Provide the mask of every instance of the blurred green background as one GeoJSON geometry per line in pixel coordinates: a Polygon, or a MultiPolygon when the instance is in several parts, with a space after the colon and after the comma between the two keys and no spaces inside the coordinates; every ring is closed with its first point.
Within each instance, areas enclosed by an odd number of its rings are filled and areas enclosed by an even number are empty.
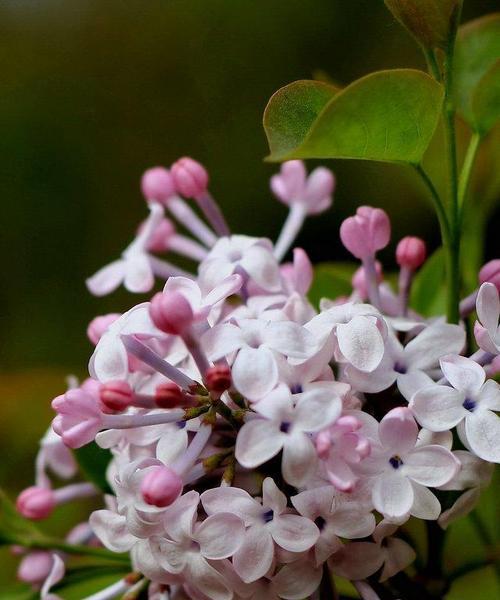
{"type": "MultiPolygon", "coordinates": [[[[123,310],[138,300],[120,291],[104,299],[91,298],[84,285],[84,278],[118,255],[146,212],[139,190],[140,173],[151,165],[168,164],[185,153],[200,159],[210,170],[213,190],[235,231],[275,237],[286,210],[269,195],[268,178],[277,167],[262,162],[268,150],[260,119],[269,96],[282,85],[321,71],[344,84],[373,70],[403,66],[424,67],[418,48],[386,10],[382,0],[3,0],[0,4],[0,152],[1,210],[0,333],[0,482],[13,494],[31,481],[36,442],[51,420],[49,400],[63,389],[65,373],[84,375],[91,348],[85,337],[86,324],[96,314],[123,310]]],[[[423,236],[432,249],[439,243],[437,226],[424,192],[409,168],[348,161],[331,163],[339,181],[333,211],[309,222],[299,240],[315,260],[347,259],[337,239],[340,222],[362,202],[386,207],[399,237],[411,233],[423,236]]],[[[483,156],[475,188],[478,199],[497,200],[494,164],[483,156]]],[[[499,203],[486,219],[487,256],[498,254],[499,203]]],[[[464,20],[498,9],[498,0],[465,0],[464,20]]],[[[439,138],[428,157],[428,168],[438,176],[441,164],[439,138]]],[[[391,265],[394,243],[384,256],[391,265]]],[[[54,519],[53,527],[61,527],[65,516],[54,519]]],[[[486,143],[494,146],[496,131],[486,143]]],[[[471,221],[480,233],[482,223],[471,221]]],[[[478,544],[467,533],[467,543],[478,544]]]]}

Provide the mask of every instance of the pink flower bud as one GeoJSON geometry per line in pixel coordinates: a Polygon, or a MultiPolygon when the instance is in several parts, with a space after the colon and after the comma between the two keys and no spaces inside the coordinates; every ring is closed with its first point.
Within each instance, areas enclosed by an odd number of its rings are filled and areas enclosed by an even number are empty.
{"type": "MultiPolygon", "coordinates": [[[[356,291],[359,295],[362,300],[366,300],[369,294],[368,291],[368,284],[364,267],[360,266],[353,275],[351,282],[352,286],[356,291]]],[[[379,261],[375,261],[375,267],[377,278],[377,283],[381,283],[383,279],[382,265],[379,261]]]]}
{"type": "Polygon", "coordinates": [[[181,294],[177,292],[159,292],[152,298],[149,310],[151,318],[156,326],[161,330],[167,333],[178,335],[182,334],[191,324],[194,316],[191,306],[186,298],[181,294]]]}
{"type": "Polygon", "coordinates": [[[102,426],[103,414],[99,406],[98,398],[85,390],[77,388],[70,390],[63,395],[56,397],[52,402],[52,408],[58,413],[52,423],[53,430],[62,437],[64,443],[71,448],[78,448],[92,441],[100,430],[102,426]]]}
{"type": "Polygon", "coordinates": [[[221,393],[229,389],[232,383],[231,371],[228,365],[215,365],[207,370],[205,377],[207,386],[209,390],[217,393],[221,393]]]}
{"type": "Polygon", "coordinates": [[[141,484],[141,491],[144,501],[148,504],[160,507],[166,507],[172,504],[178,498],[182,491],[183,487],[183,483],[181,477],[171,469],[165,466],[156,466],[151,468],[145,476],[141,484]]]}
{"type": "Polygon", "coordinates": [[[19,513],[26,518],[33,520],[41,520],[50,516],[56,504],[55,496],[51,489],[41,487],[33,486],[25,489],[18,497],[16,503],[16,507],[19,513]]]}
{"type": "Polygon", "coordinates": [[[281,166],[280,173],[271,177],[270,184],[271,190],[279,200],[286,204],[298,199],[303,195],[306,181],[307,173],[304,163],[300,160],[285,161],[281,166]]]}
{"type": "Polygon", "coordinates": [[[158,407],[167,409],[182,406],[184,399],[184,395],[180,387],[176,384],[172,382],[167,382],[157,386],[155,393],[155,402],[158,407]]]}
{"type": "Polygon", "coordinates": [[[54,561],[53,556],[50,552],[44,551],[31,551],[20,562],[17,572],[17,576],[20,581],[31,584],[39,584],[43,583],[50,573],[52,569],[54,561]]]}
{"type": "Polygon", "coordinates": [[[426,246],[424,241],[417,237],[407,236],[400,240],[397,246],[396,253],[396,261],[400,267],[405,267],[413,271],[419,268],[424,262],[426,258],[426,246]]]}
{"type": "Polygon", "coordinates": [[[132,403],[133,397],[133,392],[131,386],[125,381],[119,380],[117,381],[111,381],[103,384],[100,390],[100,400],[105,408],[111,411],[124,411],[132,403]]]}
{"type": "Polygon", "coordinates": [[[176,193],[174,181],[170,172],[165,167],[154,167],[145,171],[141,180],[141,189],[144,196],[148,201],[156,201],[165,204],[176,193]]]}
{"type": "Polygon", "coordinates": [[[367,206],[362,206],[357,209],[356,215],[348,218],[342,223],[340,230],[340,236],[343,244],[356,258],[363,259],[373,255],[379,250],[383,248],[389,243],[391,231],[388,215],[382,209],[374,208],[367,206]]]}
{"type": "Polygon", "coordinates": [[[89,324],[87,328],[87,335],[91,342],[96,345],[102,336],[113,322],[121,316],[119,313],[111,313],[109,314],[95,317],[89,324]]]}
{"type": "MultiPolygon", "coordinates": [[[[151,252],[166,252],[169,248],[170,239],[176,232],[175,226],[170,219],[163,218],[157,226],[148,241],[147,250],[151,252]]],[[[139,226],[138,233],[140,233],[143,229],[146,222],[144,222],[139,226]]]]}
{"type": "Polygon", "coordinates": [[[187,198],[200,198],[207,190],[209,179],[208,173],[205,168],[198,162],[188,157],[183,157],[173,164],[171,168],[171,172],[175,183],[176,188],[181,195],[187,198]]]}
{"type": "Polygon", "coordinates": [[[500,292],[500,259],[495,259],[488,262],[483,266],[479,272],[479,281],[481,285],[486,282],[494,284],[500,292]]]}

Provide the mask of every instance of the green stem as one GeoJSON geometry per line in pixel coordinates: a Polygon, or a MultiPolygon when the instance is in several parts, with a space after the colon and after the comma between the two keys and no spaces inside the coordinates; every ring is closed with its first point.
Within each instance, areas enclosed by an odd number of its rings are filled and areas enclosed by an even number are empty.
{"type": "Polygon", "coordinates": [[[57,550],[71,555],[90,556],[102,558],[107,560],[126,564],[130,566],[130,559],[128,555],[115,553],[103,548],[71,544],[55,539],[43,537],[39,539],[19,541],[20,545],[28,548],[37,549],[44,549],[57,550]]]}
{"type": "Polygon", "coordinates": [[[463,216],[463,212],[472,173],[472,171],[480,145],[481,139],[481,135],[478,133],[474,133],[471,138],[466,154],[460,175],[458,191],[458,202],[460,213],[460,219],[462,220],[463,216]]]}
{"type": "Polygon", "coordinates": [[[496,548],[496,544],[490,533],[480,517],[477,511],[472,511],[469,516],[478,536],[480,539],[487,554],[493,554],[492,563],[498,580],[500,581],[500,563],[497,556],[495,556],[496,548]]]}
{"type": "Polygon", "coordinates": [[[427,62],[429,72],[431,72],[434,78],[440,83],[442,79],[442,76],[436,55],[433,49],[422,48],[427,62]]]}

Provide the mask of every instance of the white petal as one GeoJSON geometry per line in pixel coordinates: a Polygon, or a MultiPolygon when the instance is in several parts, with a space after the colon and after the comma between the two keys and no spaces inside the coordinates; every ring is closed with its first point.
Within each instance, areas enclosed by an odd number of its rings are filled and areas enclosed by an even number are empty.
{"type": "Polygon", "coordinates": [[[89,370],[92,376],[101,382],[126,379],[128,374],[128,359],[126,350],[122,342],[112,333],[105,333],[99,341],[89,362],[89,370]]]}
{"type": "Polygon", "coordinates": [[[285,511],[287,504],[287,499],[285,495],[277,486],[271,477],[266,477],[263,483],[262,489],[263,495],[263,506],[267,509],[272,509],[275,514],[278,515],[285,511]]]}
{"type": "Polygon", "coordinates": [[[208,515],[228,511],[239,517],[248,525],[249,525],[262,515],[262,508],[260,504],[250,496],[247,492],[240,488],[234,487],[217,487],[205,491],[201,496],[201,500],[204,508],[208,515]]]}
{"type": "Polygon", "coordinates": [[[479,395],[477,399],[480,403],[481,409],[486,408],[492,411],[500,411],[500,385],[495,381],[489,378],[485,383],[481,389],[479,395]]]}
{"type": "Polygon", "coordinates": [[[218,560],[230,557],[236,552],[243,542],[245,528],[242,520],[235,515],[228,512],[224,512],[210,516],[195,528],[195,538],[200,545],[200,551],[203,556],[208,559],[218,560]]]}
{"type": "Polygon", "coordinates": [[[253,582],[262,577],[268,572],[271,567],[274,556],[274,545],[272,537],[265,526],[253,526],[246,531],[243,543],[233,557],[233,565],[237,573],[245,583],[253,582]]]}
{"type": "Polygon", "coordinates": [[[361,512],[350,507],[347,507],[336,510],[332,517],[331,522],[336,534],[340,537],[349,539],[353,539],[367,537],[372,534],[375,529],[376,523],[374,515],[370,512],[361,512]]]}
{"type": "Polygon", "coordinates": [[[491,332],[495,332],[499,324],[500,310],[500,303],[499,294],[495,285],[487,282],[481,285],[476,302],[476,308],[478,317],[482,325],[491,332]]]}
{"type": "Polygon", "coordinates": [[[332,424],[340,415],[342,408],[342,402],[339,396],[333,395],[331,389],[313,389],[302,393],[294,412],[294,426],[302,431],[313,432],[318,431],[332,424]]]}
{"type": "Polygon", "coordinates": [[[385,554],[378,544],[367,542],[352,542],[347,544],[332,556],[328,563],[333,572],[341,577],[351,580],[360,580],[370,576],[380,569],[384,560],[385,554]]]}
{"type": "Polygon", "coordinates": [[[375,508],[385,516],[389,518],[398,518],[402,517],[408,513],[413,505],[414,497],[412,486],[406,477],[398,473],[385,473],[376,477],[372,492],[372,498],[375,508]]]}
{"type": "Polygon", "coordinates": [[[384,354],[384,342],[381,334],[376,324],[373,319],[362,316],[357,316],[352,319],[346,324],[339,324],[336,331],[339,348],[344,357],[356,368],[365,372],[371,372],[375,370],[380,363],[384,354]]]}
{"type": "Polygon", "coordinates": [[[468,414],[466,410],[462,405],[464,400],[464,395],[460,392],[452,388],[442,385],[432,384],[420,390],[414,395],[410,405],[412,411],[420,425],[431,431],[435,432],[448,430],[454,427],[468,414]]]}
{"type": "Polygon", "coordinates": [[[383,582],[408,567],[416,558],[416,554],[412,547],[409,544],[402,540],[397,538],[389,538],[387,541],[385,563],[379,581],[383,582]]]}
{"type": "Polygon", "coordinates": [[[126,269],[124,283],[124,287],[129,291],[133,293],[144,293],[150,291],[154,285],[154,276],[148,256],[146,254],[141,252],[142,253],[133,253],[126,261],[126,269]]]}
{"type": "Polygon", "coordinates": [[[299,431],[285,437],[285,441],[283,449],[282,468],[283,476],[286,482],[292,485],[299,486],[303,484],[311,477],[314,472],[317,460],[316,452],[313,444],[310,438],[305,434],[299,431]]]}
{"type": "Polygon", "coordinates": [[[303,359],[310,358],[314,353],[320,349],[318,343],[312,334],[305,328],[293,322],[268,322],[261,332],[262,338],[264,344],[286,356],[294,358],[303,359]]]}
{"type": "Polygon", "coordinates": [[[194,587],[199,590],[203,590],[203,594],[212,600],[231,600],[233,596],[224,577],[205,560],[202,556],[193,553],[188,563],[185,571],[188,583],[192,583],[194,587]]]}
{"type": "Polygon", "coordinates": [[[478,409],[465,419],[465,432],[469,445],[475,454],[484,460],[491,462],[500,463],[500,417],[491,411],[487,410],[478,409]]]}
{"type": "Polygon", "coordinates": [[[225,279],[211,290],[203,300],[203,304],[207,306],[211,306],[228,297],[238,292],[242,285],[242,277],[236,274],[233,274],[225,279]]]}
{"type": "Polygon", "coordinates": [[[442,512],[438,520],[439,525],[446,530],[448,526],[455,521],[467,515],[475,508],[479,501],[481,496],[481,492],[479,488],[474,488],[462,493],[450,508],[442,512]]]}
{"type": "Polygon", "coordinates": [[[284,435],[280,432],[275,423],[270,422],[263,419],[255,419],[244,424],[238,434],[236,444],[235,455],[238,462],[245,468],[254,468],[266,462],[276,455],[280,451],[283,446],[284,440],[284,435]]]}
{"type": "Polygon", "coordinates": [[[426,487],[413,482],[412,481],[412,486],[414,497],[414,501],[411,510],[411,514],[419,519],[430,520],[435,520],[438,518],[441,511],[441,507],[439,502],[435,495],[426,487]]]}
{"type": "Polygon", "coordinates": [[[275,359],[272,353],[268,348],[261,346],[260,348],[256,348],[245,347],[240,350],[233,364],[232,371],[233,382],[237,390],[246,397],[252,400],[257,400],[262,398],[274,388],[278,381],[278,370],[275,359]]]}
{"type": "Polygon", "coordinates": [[[106,548],[115,552],[125,552],[129,551],[137,540],[137,538],[129,533],[126,522],[126,518],[123,516],[108,510],[99,510],[93,512],[90,517],[89,523],[93,531],[106,548]]]}
{"type": "Polygon", "coordinates": [[[254,245],[246,250],[240,263],[241,266],[252,279],[262,288],[267,291],[272,292],[280,291],[281,287],[278,264],[269,250],[258,245],[254,245]]]}
{"type": "Polygon", "coordinates": [[[467,395],[476,395],[486,379],[484,370],[477,362],[459,355],[448,355],[441,358],[440,363],[441,369],[444,375],[454,388],[463,392],[467,395]]]}
{"type": "Polygon", "coordinates": [[[273,578],[273,587],[278,595],[285,600],[301,600],[310,596],[318,587],[320,583],[322,575],[322,568],[314,568],[311,564],[306,561],[298,561],[289,565],[285,565],[273,578]]]}
{"type": "Polygon", "coordinates": [[[185,277],[170,277],[165,284],[163,291],[166,292],[178,292],[186,298],[194,312],[196,312],[200,309],[202,296],[200,288],[196,282],[185,277]]]}
{"type": "Polygon", "coordinates": [[[164,513],[164,526],[170,538],[176,541],[179,541],[191,536],[197,514],[199,499],[199,493],[193,490],[188,492],[176,500],[174,504],[167,508],[164,513]]]}
{"type": "Polygon", "coordinates": [[[201,342],[202,346],[207,355],[210,360],[217,360],[232,353],[245,345],[244,336],[242,330],[233,324],[226,323],[215,326],[202,335],[201,342]]]}
{"type": "Polygon", "coordinates": [[[274,518],[270,527],[271,534],[276,543],[281,547],[292,552],[302,552],[309,549],[315,544],[319,537],[319,531],[315,524],[310,520],[302,516],[290,514],[283,514],[274,518]]]}
{"type": "Polygon", "coordinates": [[[410,402],[415,393],[421,389],[435,382],[425,373],[417,370],[418,371],[411,371],[405,374],[398,374],[397,381],[398,389],[406,400],[410,402]]]}
{"type": "Polygon", "coordinates": [[[441,446],[435,445],[418,447],[404,458],[404,464],[400,467],[405,475],[414,481],[424,486],[437,487],[445,484],[451,480],[456,474],[460,466],[459,462],[450,451],[441,446]]]}
{"type": "Polygon", "coordinates": [[[179,429],[176,424],[165,428],[164,432],[158,442],[156,449],[156,458],[164,463],[165,465],[170,466],[185,452],[188,444],[188,437],[186,429],[187,428],[179,429]]]}
{"type": "Polygon", "coordinates": [[[52,554],[53,562],[52,567],[49,574],[46,579],[40,591],[40,596],[41,600],[49,599],[50,598],[55,600],[58,596],[53,595],[49,593],[51,587],[55,585],[63,579],[65,572],[65,563],[58,554],[52,554]]]}
{"type": "Polygon", "coordinates": [[[494,470],[494,465],[481,459],[471,452],[463,450],[458,450],[453,452],[454,456],[460,461],[460,468],[457,474],[446,484],[438,488],[442,490],[464,490],[475,487],[485,487],[490,484],[494,470]]]}
{"type": "Polygon", "coordinates": [[[96,296],[103,296],[108,294],[115,290],[120,285],[124,278],[125,274],[125,261],[121,259],[109,264],[98,271],[92,276],[86,280],[86,285],[90,292],[96,296]]]}
{"type": "Polygon", "coordinates": [[[407,344],[404,350],[404,356],[407,366],[413,369],[426,370],[432,368],[437,365],[438,361],[443,355],[452,353],[459,354],[463,349],[465,342],[465,331],[461,326],[442,323],[435,323],[426,328],[412,340],[407,344]]]}

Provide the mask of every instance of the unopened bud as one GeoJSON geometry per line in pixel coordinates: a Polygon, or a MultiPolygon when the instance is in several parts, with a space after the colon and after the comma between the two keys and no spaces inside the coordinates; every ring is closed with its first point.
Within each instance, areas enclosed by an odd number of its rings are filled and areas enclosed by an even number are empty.
{"type": "Polygon", "coordinates": [[[56,504],[55,496],[51,489],[37,486],[33,486],[25,489],[18,497],[16,503],[16,507],[19,513],[26,518],[33,520],[41,520],[50,516],[56,504]]]}
{"type": "Polygon", "coordinates": [[[113,322],[117,320],[121,315],[118,313],[111,313],[109,314],[95,317],[89,324],[87,328],[87,335],[91,342],[96,345],[102,336],[113,322]]]}
{"type": "Polygon", "coordinates": [[[417,269],[425,262],[426,256],[426,246],[424,241],[417,237],[407,236],[400,240],[397,246],[396,253],[396,261],[400,267],[405,267],[413,271],[417,269]]]}
{"type": "Polygon", "coordinates": [[[200,198],[207,190],[209,179],[206,169],[198,162],[188,157],[183,157],[173,164],[171,168],[172,175],[176,188],[181,195],[187,198],[200,198]]]}
{"type": "Polygon", "coordinates": [[[389,243],[391,230],[389,218],[387,214],[381,209],[365,206],[360,206],[355,215],[344,220],[340,229],[340,236],[343,244],[356,258],[361,259],[372,256],[379,250],[385,247],[389,243]]]}
{"type": "Polygon", "coordinates": [[[126,410],[133,400],[133,392],[131,386],[125,381],[120,380],[116,381],[111,381],[103,384],[100,390],[100,400],[105,408],[111,411],[118,411],[120,412],[126,410]]]}
{"type": "Polygon", "coordinates": [[[208,369],[205,375],[206,385],[209,390],[217,393],[221,393],[227,390],[231,387],[232,380],[230,367],[226,365],[214,365],[208,369]]]}
{"type": "Polygon", "coordinates": [[[149,310],[151,318],[156,326],[161,330],[170,334],[180,335],[190,326],[193,320],[193,312],[191,306],[185,297],[181,294],[177,292],[159,292],[152,298],[149,310]]]}
{"type": "Polygon", "coordinates": [[[154,167],[145,171],[141,180],[141,189],[144,196],[148,201],[155,201],[166,204],[175,193],[175,185],[171,174],[165,167],[154,167]]]}
{"type": "Polygon", "coordinates": [[[155,402],[159,408],[168,409],[182,406],[184,398],[184,395],[180,387],[176,384],[172,382],[167,382],[157,386],[155,393],[155,402]]]}
{"type": "Polygon", "coordinates": [[[480,284],[488,282],[494,284],[500,292],[500,259],[495,259],[488,262],[483,266],[479,272],[479,280],[480,284]]]}
{"type": "Polygon", "coordinates": [[[43,583],[50,573],[52,569],[54,561],[53,556],[50,552],[44,551],[31,551],[20,562],[17,572],[17,576],[20,581],[31,584],[39,584],[43,583]]]}
{"type": "Polygon", "coordinates": [[[159,507],[166,507],[172,504],[178,498],[182,491],[183,487],[183,482],[179,475],[167,466],[156,466],[151,468],[144,478],[141,484],[141,491],[144,501],[148,504],[159,507]]]}

